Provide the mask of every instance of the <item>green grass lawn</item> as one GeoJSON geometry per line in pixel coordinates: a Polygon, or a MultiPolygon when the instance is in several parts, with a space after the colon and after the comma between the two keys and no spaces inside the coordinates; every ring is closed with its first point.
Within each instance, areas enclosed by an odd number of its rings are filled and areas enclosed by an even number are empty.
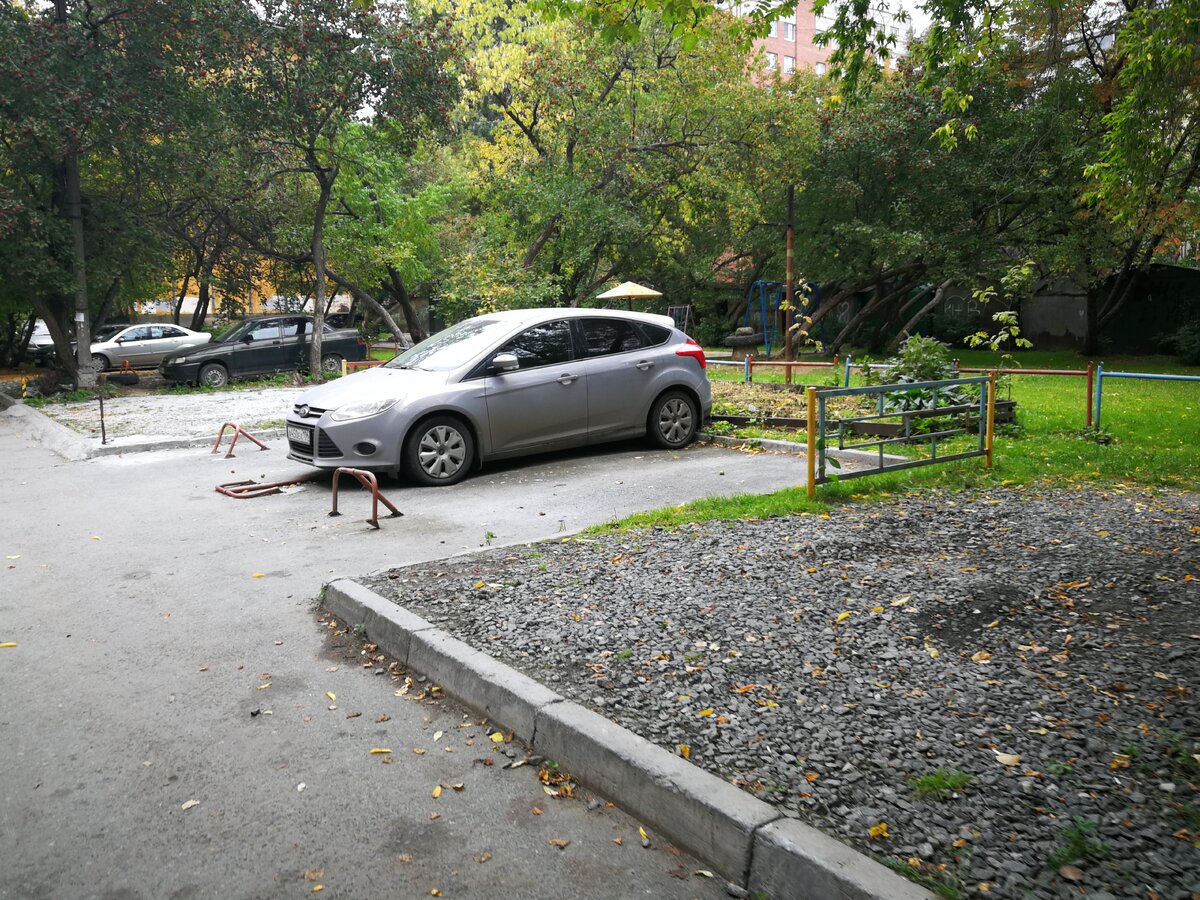
{"type": "MultiPolygon", "coordinates": [[[[1105,380],[1100,437],[1111,443],[1101,443],[1081,435],[1086,421],[1086,379],[1082,377],[1015,375],[999,393],[1019,402],[1017,427],[999,427],[995,440],[994,468],[989,472],[980,458],[819,486],[816,503],[808,500],[802,482],[768,496],[708,500],[634,517],[619,524],[630,527],[724,518],[746,518],[785,514],[820,514],[830,503],[866,499],[917,490],[955,490],[1015,485],[1134,484],[1200,490],[1200,382],[1169,382],[1116,379],[1105,380]]],[[[1187,367],[1168,356],[1115,356],[1104,359],[1105,370],[1200,375],[1200,367],[1187,367]]],[[[1073,352],[1023,352],[1016,357],[1023,368],[1084,369],[1088,362],[1073,352]]],[[[999,366],[999,355],[980,351],[964,351],[958,355],[963,367],[999,366]]],[[[834,380],[831,370],[811,369],[812,376],[796,373],[793,382],[829,385],[834,380]]],[[[711,380],[742,380],[741,369],[709,367],[711,380]]],[[[947,454],[974,444],[974,438],[958,438],[939,449],[947,454]]],[[[783,382],[782,373],[755,372],[755,382],[783,382]]],[[[784,435],[760,430],[758,436],[780,437],[784,435]]],[[[862,384],[856,375],[850,384],[862,384]]],[[[802,432],[793,439],[804,441],[802,432]]]]}

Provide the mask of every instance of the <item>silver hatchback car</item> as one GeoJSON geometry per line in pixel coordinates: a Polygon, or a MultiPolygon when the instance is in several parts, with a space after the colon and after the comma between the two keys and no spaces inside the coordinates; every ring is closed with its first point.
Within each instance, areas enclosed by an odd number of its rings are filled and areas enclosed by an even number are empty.
{"type": "Polygon", "coordinates": [[[420,485],[453,485],[485,461],[647,435],[661,448],[678,449],[690,443],[712,408],[704,351],[666,316],[605,310],[573,309],[534,309],[498,312],[465,320],[410,348],[383,365],[327,383],[303,394],[286,420],[290,458],[322,468],[346,466],[405,474],[420,485]]]}

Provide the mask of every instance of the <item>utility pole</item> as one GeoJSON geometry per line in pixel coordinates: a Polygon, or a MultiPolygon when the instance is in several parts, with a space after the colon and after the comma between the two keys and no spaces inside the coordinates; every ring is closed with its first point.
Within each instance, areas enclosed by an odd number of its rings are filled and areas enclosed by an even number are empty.
{"type": "Polygon", "coordinates": [[[793,359],[794,288],[795,283],[794,262],[794,185],[789,184],[787,191],[786,252],[785,301],[786,306],[785,321],[785,357],[788,361],[793,359]]]}

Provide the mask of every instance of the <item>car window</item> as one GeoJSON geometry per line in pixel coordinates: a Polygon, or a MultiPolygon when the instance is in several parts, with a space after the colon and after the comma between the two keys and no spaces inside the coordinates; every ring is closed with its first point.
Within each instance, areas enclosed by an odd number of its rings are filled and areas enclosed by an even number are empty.
{"type": "Polygon", "coordinates": [[[671,333],[671,329],[645,323],[640,323],[640,327],[645,334],[648,342],[647,346],[656,346],[666,342],[670,337],[671,333]]]}
{"type": "Polygon", "coordinates": [[[127,330],[122,336],[123,341],[138,341],[150,339],[151,330],[149,327],[138,327],[127,330]]]}
{"type": "Polygon", "coordinates": [[[290,318],[282,321],[281,330],[282,337],[293,337],[303,333],[304,320],[300,319],[290,318]]]}
{"type": "Polygon", "coordinates": [[[571,359],[571,337],[569,323],[563,319],[534,326],[521,333],[501,347],[496,353],[509,353],[517,357],[521,370],[565,362],[571,359]]]}
{"type": "Polygon", "coordinates": [[[268,322],[264,322],[257,325],[249,332],[254,341],[259,341],[277,339],[281,337],[281,330],[278,320],[273,320],[268,322]]]}
{"type": "Polygon", "coordinates": [[[181,330],[180,329],[168,326],[163,326],[161,329],[162,333],[161,337],[170,338],[177,338],[186,336],[186,333],[181,330]]]}
{"type": "Polygon", "coordinates": [[[169,335],[165,332],[168,331],[161,326],[151,326],[149,329],[149,337],[152,339],[161,339],[169,335]]]}
{"type": "Polygon", "coordinates": [[[584,318],[579,321],[584,340],[585,351],[588,358],[639,349],[647,343],[633,323],[625,320],[613,319],[584,318]]]}

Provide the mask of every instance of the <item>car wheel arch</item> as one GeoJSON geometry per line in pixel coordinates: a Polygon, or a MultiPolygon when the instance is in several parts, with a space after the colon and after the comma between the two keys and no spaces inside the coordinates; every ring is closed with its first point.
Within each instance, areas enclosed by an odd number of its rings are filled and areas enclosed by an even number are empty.
{"type": "Polygon", "coordinates": [[[459,409],[452,407],[443,407],[425,411],[411,423],[402,435],[400,441],[400,447],[403,448],[411,435],[431,419],[446,416],[451,417],[461,422],[469,433],[475,447],[475,458],[473,462],[473,469],[477,471],[481,467],[487,448],[483,442],[486,435],[485,429],[469,415],[459,409]]]}

